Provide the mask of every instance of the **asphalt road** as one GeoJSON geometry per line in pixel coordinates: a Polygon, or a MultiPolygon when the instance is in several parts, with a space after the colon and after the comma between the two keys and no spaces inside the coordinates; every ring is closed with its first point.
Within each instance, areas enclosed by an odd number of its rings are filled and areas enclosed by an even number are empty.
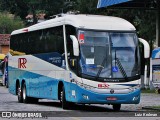
{"type": "Polygon", "coordinates": [[[159,105],[160,107],[160,95],[158,94],[142,94],[141,96],[141,100],[140,104],[136,105],[122,105],[121,110],[120,112],[115,112],[112,110],[112,106],[106,105],[75,105],[71,106],[71,110],[63,110],[59,101],[49,100],[44,99],[35,104],[30,104],[18,103],[17,98],[17,96],[15,96],[9,93],[7,88],[0,86],[0,119],[14,119],[16,120],[17,118],[22,119],[20,118],[27,119],[53,119],[51,120],[56,119],[71,120],[69,119],[76,120],[90,120],[88,119],[97,120],[103,120],[107,118],[107,120],[122,120],[128,118],[131,120],[139,120],[143,119],[148,120],[156,120],[160,119],[160,113],[156,111],[147,110],[141,108],[148,106],[155,106],[159,105]],[[10,117],[12,118],[8,117],[7,116],[12,116],[10,117]],[[157,116],[155,117],[152,116],[157,116]]]}

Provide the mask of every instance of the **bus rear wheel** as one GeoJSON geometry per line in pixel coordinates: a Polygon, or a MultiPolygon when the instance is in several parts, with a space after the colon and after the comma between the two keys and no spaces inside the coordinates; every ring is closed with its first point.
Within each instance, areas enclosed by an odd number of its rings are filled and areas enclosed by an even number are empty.
{"type": "Polygon", "coordinates": [[[29,98],[27,96],[26,84],[24,83],[23,82],[22,89],[22,95],[23,101],[24,103],[28,103],[29,102],[29,98]]]}
{"type": "Polygon", "coordinates": [[[17,90],[18,102],[21,103],[23,102],[22,91],[20,85],[18,84],[17,90]]]}
{"type": "Polygon", "coordinates": [[[122,104],[113,104],[113,110],[116,111],[120,111],[121,105],[122,104]]]}

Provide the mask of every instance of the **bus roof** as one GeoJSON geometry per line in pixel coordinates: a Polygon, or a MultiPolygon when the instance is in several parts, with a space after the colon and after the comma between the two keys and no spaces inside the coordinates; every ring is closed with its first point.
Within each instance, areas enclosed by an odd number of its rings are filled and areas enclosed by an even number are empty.
{"type": "Polygon", "coordinates": [[[30,27],[17,30],[13,31],[11,35],[16,34],[32,31],[48,28],[61,25],[68,24],[66,25],[71,25],[77,28],[89,29],[102,30],[106,30],[127,31],[134,31],[136,30],[134,26],[129,22],[121,18],[109,16],[95,15],[86,15],[78,14],[80,15],[66,14],[62,14],[62,16],[61,17],[57,17],[40,23],[30,26],[30,27]]]}

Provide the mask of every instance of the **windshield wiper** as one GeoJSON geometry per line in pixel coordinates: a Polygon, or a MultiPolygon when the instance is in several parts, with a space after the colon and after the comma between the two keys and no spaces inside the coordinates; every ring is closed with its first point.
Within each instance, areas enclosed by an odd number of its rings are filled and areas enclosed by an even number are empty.
{"type": "Polygon", "coordinates": [[[127,78],[128,80],[127,75],[119,59],[118,58],[116,59],[117,63],[118,67],[119,67],[121,72],[123,76],[127,81],[127,78]]]}
{"type": "Polygon", "coordinates": [[[115,52],[115,66],[117,62],[117,64],[122,74],[126,81],[128,81],[127,75],[119,59],[119,58],[116,57],[116,49],[115,52]]]}
{"type": "Polygon", "coordinates": [[[100,69],[99,69],[95,78],[96,81],[99,76],[101,72],[104,67],[105,62],[106,58],[106,55],[103,60],[101,66],[100,64],[100,69]]]}

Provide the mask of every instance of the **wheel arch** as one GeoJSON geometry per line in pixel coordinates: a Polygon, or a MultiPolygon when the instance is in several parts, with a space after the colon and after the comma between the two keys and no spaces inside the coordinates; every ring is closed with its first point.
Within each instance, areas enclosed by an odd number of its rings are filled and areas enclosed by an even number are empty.
{"type": "Polygon", "coordinates": [[[21,87],[25,82],[24,78],[21,83],[21,87]]]}
{"type": "Polygon", "coordinates": [[[60,100],[60,95],[61,93],[60,92],[62,91],[64,84],[62,81],[59,81],[58,86],[58,100],[60,100]]]}

